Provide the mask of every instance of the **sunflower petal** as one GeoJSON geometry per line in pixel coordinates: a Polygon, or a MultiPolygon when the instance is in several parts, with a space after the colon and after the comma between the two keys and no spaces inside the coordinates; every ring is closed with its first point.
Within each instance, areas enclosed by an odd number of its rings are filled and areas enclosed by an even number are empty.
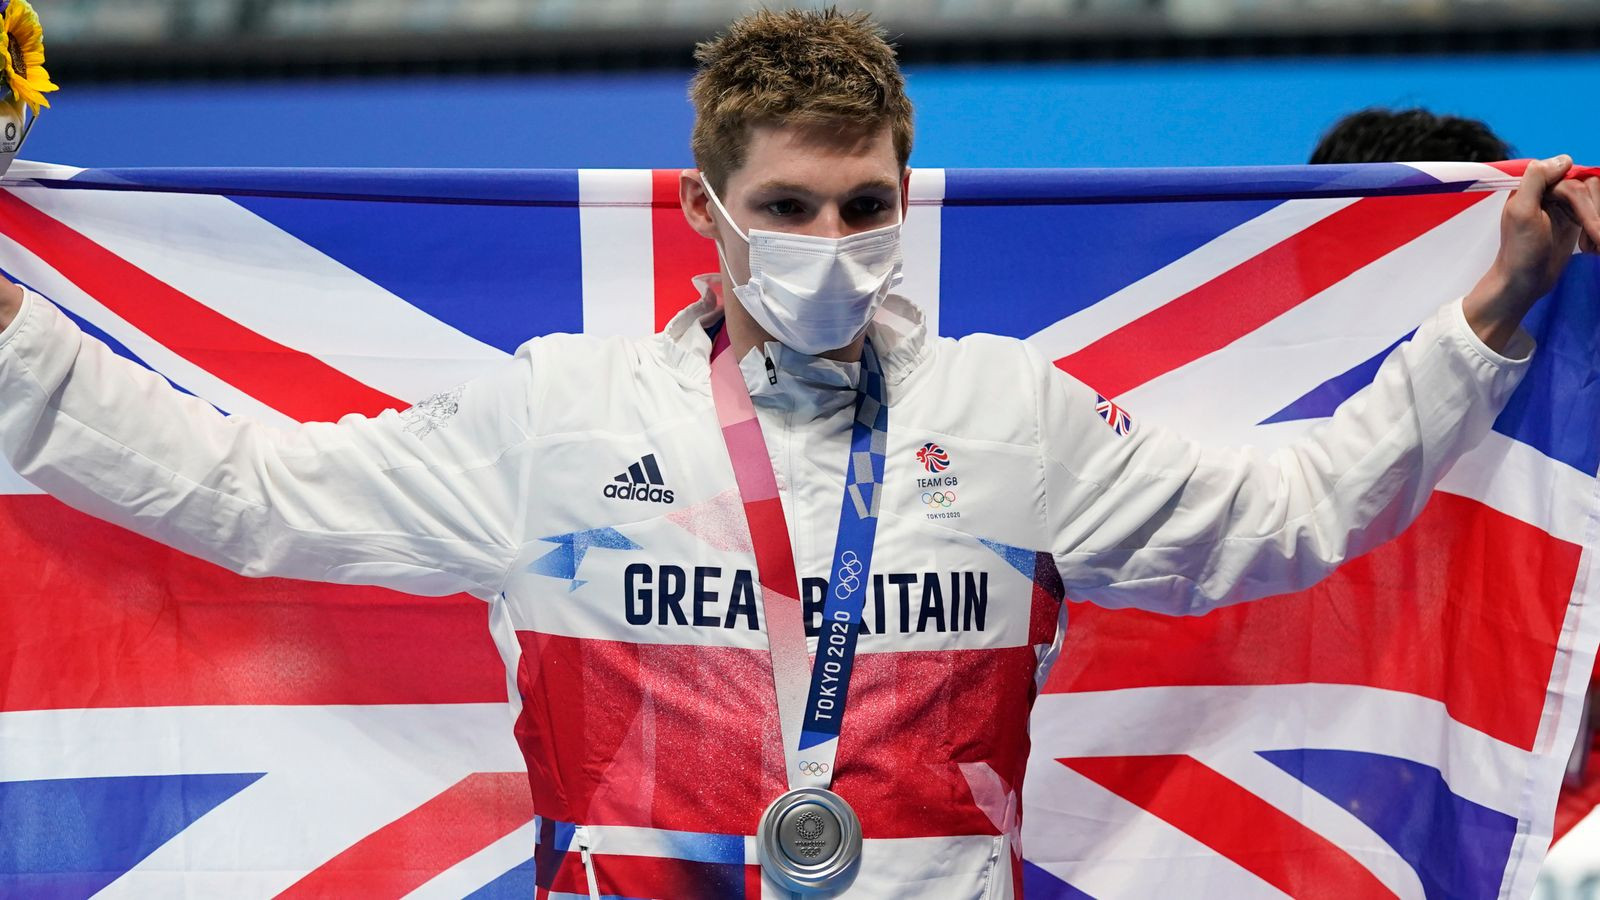
{"type": "Polygon", "coordinates": [[[7,0],[0,15],[0,86],[8,88],[11,97],[28,105],[36,116],[41,108],[49,108],[50,104],[43,94],[60,89],[51,80],[44,66],[44,49],[42,29],[37,13],[27,0],[7,0]]]}

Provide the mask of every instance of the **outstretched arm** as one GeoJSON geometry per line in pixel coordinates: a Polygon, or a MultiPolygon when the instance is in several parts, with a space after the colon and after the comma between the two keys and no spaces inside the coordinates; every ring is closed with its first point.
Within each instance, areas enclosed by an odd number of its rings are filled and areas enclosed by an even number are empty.
{"type": "Polygon", "coordinates": [[[1590,251],[1600,240],[1600,179],[1562,181],[1571,161],[1561,158],[1533,163],[1502,215],[1502,246],[1491,268],[1464,301],[1448,303],[1385,361],[1373,383],[1350,399],[1305,439],[1275,452],[1203,447],[1156,427],[1119,435],[1097,420],[1094,392],[1046,365],[1040,413],[1056,559],[1072,596],[1109,606],[1133,606],[1177,614],[1197,614],[1221,605],[1305,588],[1344,562],[1399,534],[1420,513],[1435,485],[1456,459],[1482,439],[1520,380],[1533,344],[1518,328],[1524,313],[1555,283],[1576,245],[1590,251]]]}
{"type": "Polygon", "coordinates": [[[533,389],[527,355],[434,404],[431,419],[413,411],[282,428],[224,415],[86,335],[48,301],[5,284],[0,306],[0,452],[23,477],[81,510],[248,575],[278,575],[315,580],[386,585],[415,593],[439,595],[465,590],[485,596],[496,592],[514,551],[514,517],[521,501],[517,457],[533,389]]]}

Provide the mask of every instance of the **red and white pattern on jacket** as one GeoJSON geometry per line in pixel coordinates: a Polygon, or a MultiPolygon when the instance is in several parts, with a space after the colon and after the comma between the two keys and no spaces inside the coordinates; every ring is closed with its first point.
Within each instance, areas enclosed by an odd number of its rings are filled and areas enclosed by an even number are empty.
{"type": "MultiPolygon", "coordinates": [[[[743,648],[633,643],[519,631],[520,658],[516,680],[522,706],[514,734],[527,762],[536,813],[559,822],[753,836],[761,811],[787,786],[768,652],[743,648]]],[[[1040,667],[1056,636],[1063,589],[1050,555],[997,546],[1012,567],[1034,564],[1028,645],[992,649],[863,653],[856,658],[833,786],[857,810],[866,839],[1010,834],[1012,879],[1020,894],[1020,796],[1029,745],[1026,723],[1037,689],[1040,667]]],[[[692,861],[596,854],[593,861],[600,893],[638,896],[628,889],[660,892],[662,880],[707,890],[728,874],[692,861]]],[[[540,887],[587,892],[575,847],[560,872],[541,872],[540,887]]]]}

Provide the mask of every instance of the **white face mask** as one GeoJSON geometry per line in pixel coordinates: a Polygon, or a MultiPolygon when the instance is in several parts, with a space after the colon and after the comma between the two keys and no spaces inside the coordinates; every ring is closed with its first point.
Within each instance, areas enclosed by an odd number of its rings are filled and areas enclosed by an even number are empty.
{"type": "MultiPolygon", "coordinates": [[[[752,229],[742,234],[705,178],[701,178],[708,196],[730,225],[749,245],[749,281],[733,288],[734,294],[752,317],[770,335],[788,347],[810,356],[847,346],[863,333],[885,296],[903,280],[900,241],[901,220],[888,226],[839,238],[831,238],[752,229]]],[[[727,264],[719,241],[717,250],[725,268],[727,264]]]]}

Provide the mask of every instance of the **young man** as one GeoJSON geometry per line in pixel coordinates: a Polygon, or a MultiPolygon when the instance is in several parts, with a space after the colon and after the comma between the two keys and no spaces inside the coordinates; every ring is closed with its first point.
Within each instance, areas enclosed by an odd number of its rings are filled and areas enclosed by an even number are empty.
{"type": "Polygon", "coordinates": [[[247,574],[380,584],[429,596],[468,590],[491,604],[491,626],[514,684],[515,728],[547,837],[578,850],[581,865],[539,869],[539,883],[563,891],[710,897],[743,877],[746,847],[762,861],[765,891],[857,896],[1008,897],[1021,871],[1004,798],[1021,794],[1030,704],[1063,636],[1062,597],[1183,614],[1303,586],[1405,527],[1449,464],[1483,434],[1518,381],[1532,347],[1517,322],[1559,273],[1576,241],[1600,239],[1600,185],[1561,181],[1569,160],[1535,163],[1507,207],[1500,258],[1466,299],[1442,307],[1315,439],[1270,456],[1201,448],[1158,429],[1102,421],[1096,395],[1018,341],[982,336],[952,342],[926,334],[914,304],[895,295],[912,116],[892,51],[866,18],[814,12],[759,12],[699,49],[694,146],[699,169],[682,174],[681,201],[691,225],[719,245],[723,271],[702,280],[703,296],[651,339],[629,340],[557,335],[529,341],[506,369],[404,411],[278,430],[227,418],[105,350],[38,297],[10,293],[0,319],[0,448],[21,474],[73,505],[247,574]],[[623,885],[606,860],[642,849],[681,860],[650,886],[623,885]]]}

